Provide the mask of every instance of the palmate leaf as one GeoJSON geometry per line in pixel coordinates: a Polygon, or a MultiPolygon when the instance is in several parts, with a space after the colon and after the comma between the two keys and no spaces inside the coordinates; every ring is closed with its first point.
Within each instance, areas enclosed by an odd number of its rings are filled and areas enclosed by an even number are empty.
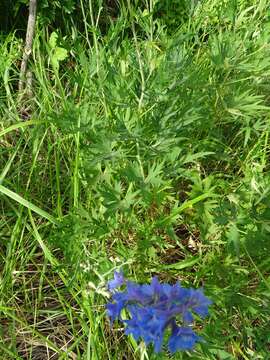
{"type": "Polygon", "coordinates": [[[226,233],[227,238],[229,246],[230,245],[232,245],[237,254],[239,255],[240,239],[240,234],[238,229],[235,223],[232,223],[229,227],[226,233]]]}
{"type": "Polygon", "coordinates": [[[68,54],[68,53],[67,49],[64,48],[57,45],[58,41],[58,35],[56,32],[52,32],[49,39],[49,46],[51,50],[50,51],[50,57],[53,68],[57,71],[59,70],[59,63],[67,58],[68,54]]]}
{"type": "Polygon", "coordinates": [[[132,182],[139,186],[143,183],[144,179],[141,169],[140,164],[136,161],[129,161],[121,172],[126,179],[129,181],[127,182],[132,182]]]}
{"type": "Polygon", "coordinates": [[[134,191],[133,192],[133,187],[134,187],[132,183],[130,183],[125,195],[121,202],[122,206],[122,209],[126,210],[131,209],[132,206],[135,205],[138,201],[138,196],[141,192],[140,190],[134,191]]]}
{"type": "Polygon", "coordinates": [[[121,183],[116,181],[113,186],[108,184],[104,184],[101,188],[100,186],[99,192],[103,199],[102,201],[104,206],[108,212],[115,212],[116,210],[123,211],[131,211],[133,206],[138,202],[138,195],[140,194],[140,190],[133,190],[134,184],[130,183],[126,191],[121,183]]]}
{"type": "Polygon", "coordinates": [[[59,69],[59,62],[64,60],[66,59],[68,55],[68,51],[64,48],[60,47],[56,47],[54,50],[54,52],[51,58],[52,64],[52,65],[55,69],[59,69]]]}
{"type": "Polygon", "coordinates": [[[182,212],[187,209],[191,208],[196,204],[214,195],[210,192],[206,192],[206,193],[200,195],[190,200],[185,201],[182,205],[174,207],[169,215],[165,217],[162,217],[160,221],[158,221],[158,225],[161,226],[168,225],[174,223],[179,217],[182,212]]]}
{"type": "Polygon", "coordinates": [[[260,95],[257,95],[253,93],[249,90],[236,94],[233,98],[232,104],[233,106],[232,108],[228,108],[227,111],[235,115],[246,117],[244,116],[250,116],[250,117],[254,116],[258,117],[262,111],[269,111],[269,107],[265,105],[264,104],[264,96],[260,95]]]}
{"type": "Polygon", "coordinates": [[[200,159],[201,159],[205,158],[210,155],[215,154],[215,152],[211,151],[200,151],[202,152],[197,152],[193,154],[192,153],[188,153],[187,155],[183,157],[181,163],[184,164],[195,162],[196,162],[200,159]]]}
{"type": "Polygon", "coordinates": [[[165,182],[164,177],[164,162],[160,162],[162,163],[154,163],[154,164],[149,166],[148,169],[148,173],[144,181],[146,183],[144,184],[149,184],[153,186],[162,186],[164,183],[165,182]]]}

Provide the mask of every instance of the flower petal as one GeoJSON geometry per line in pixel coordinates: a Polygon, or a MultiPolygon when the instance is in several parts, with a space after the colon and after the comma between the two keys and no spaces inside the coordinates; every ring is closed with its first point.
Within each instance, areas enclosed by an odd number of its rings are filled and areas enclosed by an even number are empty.
{"type": "Polygon", "coordinates": [[[200,339],[200,337],[194,333],[194,332],[191,328],[187,327],[179,327],[175,326],[173,330],[172,334],[168,342],[168,346],[170,353],[174,353],[178,350],[191,350],[200,339]]]}
{"type": "Polygon", "coordinates": [[[125,281],[124,276],[122,272],[116,272],[115,270],[114,275],[114,279],[109,281],[107,285],[109,290],[110,291],[111,291],[119,287],[124,284],[125,281]]]}

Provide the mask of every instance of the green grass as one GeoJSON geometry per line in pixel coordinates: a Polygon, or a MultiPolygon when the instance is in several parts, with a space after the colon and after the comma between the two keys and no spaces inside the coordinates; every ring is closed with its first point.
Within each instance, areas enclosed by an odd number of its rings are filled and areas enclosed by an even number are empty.
{"type": "Polygon", "coordinates": [[[33,96],[26,101],[26,120],[20,117],[17,92],[18,66],[22,51],[21,42],[16,35],[1,37],[0,76],[0,339],[1,359],[81,359],[85,360],[178,359],[232,360],[237,359],[270,359],[270,242],[269,104],[270,100],[270,21],[267,1],[222,1],[206,0],[193,5],[177,31],[170,13],[168,27],[163,17],[153,16],[154,2],[150,0],[140,9],[124,1],[109,26],[104,27],[102,8],[94,9],[82,1],[80,9],[83,26],[80,30],[65,18],[67,33],[37,24],[31,67],[34,77],[33,96]],[[206,295],[215,302],[206,321],[198,325],[198,330],[206,340],[189,353],[155,355],[151,346],[147,349],[125,336],[122,328],[116,325],[111,329],[105,311],[106,296],[105,285],[116,269],[123,269],[128,278],[147,283],[155,274],[163,281],[173,282],[180,280],[185,286],[204,287],[206,295]]]}

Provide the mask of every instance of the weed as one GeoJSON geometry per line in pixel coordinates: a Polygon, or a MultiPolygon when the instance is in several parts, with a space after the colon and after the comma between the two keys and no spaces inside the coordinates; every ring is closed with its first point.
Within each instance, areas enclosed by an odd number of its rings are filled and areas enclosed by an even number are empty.
{"type": "Polygon", "coordinates": [[[65,8],[60,9],[54,1],[51,27],[46,16],[45,0],[38,19],[31,66],[33,81],[31,111],[22,118],[18,108],[17,87],[22,44],[18,34],[1,35],[0,48],[0,153],[0,212],[0,348],[4,359],[170,359],[170,354],[157,355],[130,337],[125,339],[123,328],[117,325],[111,330],[105,311],[106,297],[105,285],[115,271],[123,269],[128,278],[140,283],[146,283],[157,274],[162,282],[174,283],[179,279],[185,287],[203,287],[213,303],[203,331],[198,327],[206,342],[198,344],[194,352],[176,353],[173,359],[268,359],[270,350],[269,325],[270,273],[269,248],[269,79],[270,73],[269,40],[270,25],[267,2],[262,0],[224,1],[202,1],[184,2],[175,16],[169,2],[149,1],[140,2],[132,1],[107,2],[65,1],[65,8]],[[56,20],[59,12],[70,16],[56,20]]]}

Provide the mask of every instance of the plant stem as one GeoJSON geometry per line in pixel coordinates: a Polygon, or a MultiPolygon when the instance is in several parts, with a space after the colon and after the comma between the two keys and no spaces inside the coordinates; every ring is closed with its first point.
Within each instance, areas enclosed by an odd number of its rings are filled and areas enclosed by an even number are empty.
{"type": "Polygon", "coordinates": [[[34,34],[36,18],[37,4],[37,0],[30,0],[29,3],[29,13],[28,20],[26,37],[24,50],[23,54],[23,58],[21,64],[20,72],[19,87],[19,92],[21,95],[24,89],[25,89],[26,81],[26,76],[28,61],[32,51],[32,47],[34,34]]]}

